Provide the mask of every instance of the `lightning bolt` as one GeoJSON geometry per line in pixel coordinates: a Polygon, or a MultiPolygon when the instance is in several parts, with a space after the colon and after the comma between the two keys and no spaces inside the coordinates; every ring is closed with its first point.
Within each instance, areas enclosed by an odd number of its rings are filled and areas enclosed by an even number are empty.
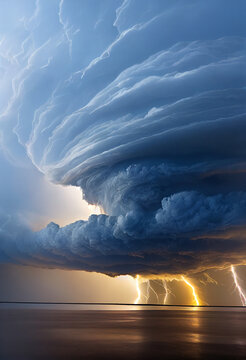
{"type": "Polygon", "coordinates": [[[234,282],[239,293],[241,301],[243,306],[246,306],[246,297],[241,288],[238,282],[237,274],[236,273],[233,265],[231,265],[231,271],[233,275],[234,282]]]}
{"type": "Polygon", "coordinates": [[[150,280],[148,280],[147,283],[147,293],[145,297],[146,297],[146,302],[147,304],[150,296],[150,290],[154,293],[156,297],[158,302],[159,302],[159,298],[158,295],[151,285],[150,282],[150,280]]]}
{"type": "Polygon", "coordinates": [[[135,280],[136,284],[137,296],[136,301],[135,299],[134,304],[138,304],[139,301],[141,297],[141,293],[139,285],[139,275],[137,275],[135,280]]]}
{"type": "Polygon", "coordinates": [[[198,299],[198,295],[197,297],[196,292],[194,286],[183,276],[182,275],[182,280],[190,287],[191,287],[193,294],[194,300],[197,306],[201,305],[200,304],[198,299]]]}
{"type": "MultiPolygon", "coordinates": [[[[192,290],[193,295],[195,304],[198,306],[200,305],[198,297],[196,293],[195,287],[183,276],[182,275],[182,279],[192,290]]],[[[146,299],[146,303],[148,303],[150,292],[151,291],[154,293],[157,299],[157,300],[159,304],[159,297],[157,293],[151,285],[149,279],[147,282],[147,294],[145,295],[143,294],[146,299]]],[[[141,298],[141,293],[139,281],[139,275],[137,275],[135,279],[136,289],[137,293],[137,297],[134,302],[134,304],[138,304],[141,298]]],[[[240,296],[242,301],[244,301],[243,305],[246,305],[246,297],[243,293],[237,281],[237,279],[233,266],[232,267],[232,271],[234,276],[234,280],[238,289],[240,289],[240,296]]],[[[165,290],[165,296],[163,302],[165,304],[166,304],[168,297],[168,295],[172,293],[171,292],[168,287],[167,284],[166,280],[162,280],[163,287],[165,290]]]]}
{"type": "MultiPolygon", "coordinates": [[[[157,299],[157,300],[159,304],[159,297],[157,293],[151,285],[150,280],[149,280],[145,282],[146,286],[146,295],[142,293],[141,296],[144,296],[146,300],[146,304],[148,304],[149,299],[150,295],[150,291],[152,291],[155,295],[157,299]]],[[[154,279],[153,281],[155,281],[154,279]]]]}
{"type": "Polygon", "coordinates": [[[147,288],[146,299],[146,303],[148,304],[150,293],[149,289],[150,291],[149,281],[147,281],[147,286],[146,290],[147,288]]]}
{"type": "Polygon", "coordinates": [[[166,304],[167,303],[168,295],[172,293],[171,292],[168,287],[167,284],[166,280],[162,280],[163,287],[165,291],[165,295],[164,297],[163,304],[166,304]]]}
{"type": "Polygon", "coordinates": [[[157,293],[151,285],[149,280],[148,282],[148,285],[151,290],[155,295],[157,299],[158,304],[159,302],[159,298],[157,293]]]}

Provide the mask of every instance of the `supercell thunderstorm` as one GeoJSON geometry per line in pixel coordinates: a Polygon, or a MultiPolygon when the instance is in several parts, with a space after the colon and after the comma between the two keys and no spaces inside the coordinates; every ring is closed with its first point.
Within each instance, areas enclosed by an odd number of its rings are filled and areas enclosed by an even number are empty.
{"type": "Polygon", "coordinates": [[[246,5],[243,1],[208,1],[150,1],[146,0],[104,1],[23,1],[11,0],[12,6],[2,3],[0,35],[0,69],[2,80],[0,87],[0,126],[2,147],[8,155],[21,163],[30,161],[54,183],[81,187],[85,199],[90,203],[102,207],[104,214],[91,216],[87,221],[79,221],[62,228],[53,222],[39,232],[33,232],[17,218],[2,213],[0,217],[0,261],[39,266],[78,269],[99,272],[114,276],[122,274],[163,275],[192,274],[211,268],[223,268],[246,263],[246,31],[244,16],[246,5]],[[17,6],[18,15],[11,10],[17,6]]]}

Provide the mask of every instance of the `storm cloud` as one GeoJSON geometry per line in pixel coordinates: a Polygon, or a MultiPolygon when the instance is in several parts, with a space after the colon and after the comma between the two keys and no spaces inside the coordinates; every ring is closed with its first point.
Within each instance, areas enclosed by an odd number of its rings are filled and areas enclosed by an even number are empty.
{"type": "Polygon", "coordinates": [[[53,222],[39,232],[33,232],[15,216],[3,214],[0,223],[0,261],[40,266],[80,269],[105,273],[110,275],[127,274],[178,274],[199,272],[205,269],[245,263],[246,247],[246,29],[244,17],[246,6],[244,1],[223,0],[192,1],[145,0],[103,1],[24,1],[19,9],[17,0],[1,3],[1,33],[0,59],[3,84],[0,89],[1,131],[2,147],[9,157],[21,164],[30,162],[55,183],[82,187],[85,200],[103,209],[103,215],[93,215],[86,221],[79,221],[62,228],[53,222]]]}

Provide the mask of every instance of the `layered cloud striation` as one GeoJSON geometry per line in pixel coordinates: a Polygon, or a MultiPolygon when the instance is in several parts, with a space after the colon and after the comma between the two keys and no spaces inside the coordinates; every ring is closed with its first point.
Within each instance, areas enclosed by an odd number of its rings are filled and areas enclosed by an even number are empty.
{"type": "Polygon", "coordinates": [[[246,48],[245,1],[222,0],[192,1],[145,0],[103,1],[23,1],[21,8],[17,6],[18,0],[12,0],[2,4],[1,38],[0,55],[3,84],[0,88],[1,134],[3,148],[14,160],[23,163],[30,161],[53,182],[66,185],[81,186],[86,201],[101,207],[103,215],[91,215],[88,221],[80,221],[61,228],[53,222],[40,232],[34,233],[13,217],[2,214],[0,225],[0,261],[50,267],[73,268],[110,274],[175,274],[200,272],[205,269],[246,263],[246,48]],[[16,12],[12,12],[11,1],[16,7],[16,12]]]}

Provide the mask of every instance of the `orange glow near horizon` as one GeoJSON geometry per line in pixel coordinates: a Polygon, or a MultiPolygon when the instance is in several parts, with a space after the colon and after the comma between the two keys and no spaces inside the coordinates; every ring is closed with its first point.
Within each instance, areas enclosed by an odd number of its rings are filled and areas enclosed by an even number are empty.
{"type": "Polygon", "coordinates": [[[182,275],[182,280],[190,287],[191,287],[194,299],[195,304],[198,306],[200,305],[197,294],[196,293],[194,286],[183,276],[182,275]]]}
{"type": "Polygon", "coordinates": [[[162,280],[163,287],[165,291],[165,293],[163,303],[164,304],[166,305],[167,303],[168,295],[172,293],[171,292],[167,285],[167,284],[166,280],[162,280]]]}
{"type": "Polygon", "coordinates": [[[139,285],[139,275],[137,275],[135,280],[136,284],[137,296],[136,301],[135,299],[134,304],[138,304],[139,301],[141,297],[141,293],[139,285]]]}
{"type": "Polygon", "coordinates": [[[239,293],[241,301],[243,306],[246,306],[246,297],[242,290],[242,289],[239,284],[238,281],[237,275],[236,273],[233,265],[231,265],[231,271],[233,275],[234,282],[239,293]]]}

